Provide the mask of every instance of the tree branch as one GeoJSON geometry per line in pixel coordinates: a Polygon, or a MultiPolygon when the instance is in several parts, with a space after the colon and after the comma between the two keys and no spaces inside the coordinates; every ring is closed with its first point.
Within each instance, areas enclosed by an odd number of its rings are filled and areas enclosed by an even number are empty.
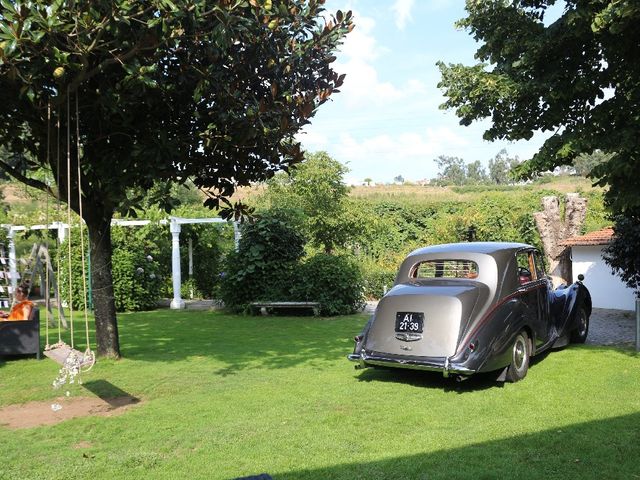
{"type": "Polygon", "coordinates": [[[4,161],[0,159],[0,168],[15,178],[19,181],[27,185],[37,189],[46,193],[57,199],[57,195],[51,187],[45,183],[35,179],[26,176],[21,173],[16,169],[8,164],[4,161]]]}

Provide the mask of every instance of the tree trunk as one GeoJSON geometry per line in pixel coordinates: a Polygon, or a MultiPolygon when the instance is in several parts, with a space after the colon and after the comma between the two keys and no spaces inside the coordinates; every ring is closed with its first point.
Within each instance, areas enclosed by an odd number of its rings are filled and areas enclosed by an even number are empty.
{"type": "Polygon", "coordinates": [[[97,215],[87,220],[87,226],[89,237],[91,257],[91,268],[92,298],[94,307],[96,330],[97,352],[99,356],[114,358],[120,358],[120,350],[111,265],[112,253],[111,232],[110,228],[111,218],[108,214],[101,217],[97,215]]]}
{"type": "Polygon", "coordinates": [[[586,216],[586,199],[581,197],[576,192],[566,195],[565,204],[565,214],[563,220],[560,210],[560,203],[557,197],[553,196],[543,197],[542,202],[543,212],[534,212],[534,218],[541,238],[551,277],[555,285],[562,283],[571,283],[572,279],[571,261],[567,249],[560,244],[563,240],[579,234],[586,216]]]}

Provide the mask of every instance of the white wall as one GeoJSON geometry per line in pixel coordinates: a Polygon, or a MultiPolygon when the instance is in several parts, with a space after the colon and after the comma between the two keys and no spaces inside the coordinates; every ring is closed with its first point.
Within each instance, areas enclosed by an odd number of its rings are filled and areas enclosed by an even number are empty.
{"type": "Polygon", "coordinates": [[[604,261],[602,257],[603,246],[573,246],[572,254],[573,281],[576,281],[579,274],[583,274],[585,278],[583,282],[591,294],[594,308],[605,308],[627,310],[635,310],[635,296],[634,291],[626,286],[619,276],[612,274],[610,268],[604,261]]]}

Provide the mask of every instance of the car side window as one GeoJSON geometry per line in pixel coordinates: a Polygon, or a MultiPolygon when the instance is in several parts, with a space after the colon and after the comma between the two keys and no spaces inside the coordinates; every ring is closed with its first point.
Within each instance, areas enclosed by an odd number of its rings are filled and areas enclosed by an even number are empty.
{"type": "Polygon", "coordinates": [[[546,276],[546,274],[544,260],[540,252],[535,252],[534,256],[535,261],[535,265],[537,274],[537,278],[542,278],[546,276]]]}
{"type": "Polygon", "coordinates": [[[516,257],[517,261],[518,271],[518,279],[520,284],[525,284],[531,282],[537,278],[537,272],[535,269],[535,264],[533,254],[533,252],[529,251],[521,251],[523,252],[518,252],[516,257]]]}

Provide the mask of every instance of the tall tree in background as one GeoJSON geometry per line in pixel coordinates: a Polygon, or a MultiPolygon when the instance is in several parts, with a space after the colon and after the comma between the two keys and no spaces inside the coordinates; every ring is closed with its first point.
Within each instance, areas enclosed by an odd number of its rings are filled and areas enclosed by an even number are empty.
{"type": "Polygon", "coordinates": [[[494,158],[489,160],[488,168],[489,170],[489,177],[491,182],[500,185],[504,185],[513,182],[513,170],[520,163],[517,157],[509,157],[506,149],[502,149],[494,158]]]}
{"type": "Polygon", "coordinates": [[[640,207],[640,191],[635,177],[640,163],[639,121],[640,117],[640,62],[636,59],[640,48],[640,3],[635,0],[565,0],[562,15],[554,22],[544,22],[548,8],[558,2],[554,0],[467,0],[466,5],[468,16],[457,23],[459,27],[467,29],[480,44],[475,57],[482,63],[472,66],[439,62],[442,78],[440,84],[447,98],[442,108],[454,108],[463,126],[490,116],[493,125],[483,134],[486,140],[506,139],[511,140],[530,139],[537,130],[554,132],[534,157],[519,167],[519,174],[526,177],[562,165],[569,165],[579,153],[592,153],[595,149],[614,154],[609,160],[597,166],[590,174],[602,185],[610,185],[606,198],[614,210],[619,212],[640,207]]]}
{"type": "Polygon", "coordinates": [[[487,182],[487,175],[485,170],[480,161],[476,159],[476,161],[466,164],[466,183],[478,184],[487,182]]]}
{"type": "Polygon", "coordinates": [[[444,185],[462,185],[466,183],[466,164],[462,158],[442,155],[434,159],[439,171],[437,179],[437,182],[444,185]]]}
{"type": "Polygon", "coordinates": [[[184,182],[191,178],[196,186],[209,191],[208,206],[221,208],[228,217],[242,209],[226,200],[238,186],[265,179],[303,159],[294,136],[344,80],[331,67],[333,52],[353,26],[351,13],[336,12],[335,17],[324,16],[323,1],[281,0],[216,1],[196,0],[116,0],[36,1],[2,1],[0,7],[0,145],[26,159],[17,165],[0,158],[0,168],[17,179],[65,201],[69,192],[71,207],[79,213],[79,190],[82,196],[83,217],[89,231],[98,354],[118,357],[120,353],[112,282],[110,220],[116,211],[129,211],[142,197],[127,198],[127,192],[148,190],[156,180],[184,182]],[[44,168],[58,183],[52,188],[32,174],[44,168]],[[76,180],[79,159],[82,178],[76,180]]]}
{"type": "Polygon", "coordinates": [[[588,177],[594,169],[595,167],[608,161],[615,154],[611,153],[605,153],[600,150],[595,150],[591,153],[582,153],[575,158],[573,162],[573,166],[577,175],[588,177]]]}

